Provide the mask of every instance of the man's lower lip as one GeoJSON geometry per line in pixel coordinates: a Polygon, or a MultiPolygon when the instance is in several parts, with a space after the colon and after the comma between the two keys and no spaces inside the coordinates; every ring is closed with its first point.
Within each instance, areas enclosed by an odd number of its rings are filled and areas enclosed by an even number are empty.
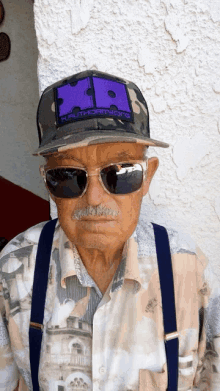
{"type": "Polygon", "coordinates": [[[115,220],[80,220],[80,226],[83,231],[89,231],[97,233],[100,232],[105,232],[109,230],[115,230],[115,220]]]}

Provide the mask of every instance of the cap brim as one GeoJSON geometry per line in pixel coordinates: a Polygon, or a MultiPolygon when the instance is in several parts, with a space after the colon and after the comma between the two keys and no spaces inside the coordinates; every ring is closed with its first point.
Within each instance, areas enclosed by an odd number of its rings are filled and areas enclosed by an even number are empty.
{"type": "Polygon", "coordinates": [[[52,154],[50,153],[60,152],[68,149],[77,148],[90,145],[105,143],[129,142],[133,143],[142,144],[147,146],[167,148],[169,144],[160,141],[145,137],[138,136],[133,133],[128,134],[123,131],[118,131],[100,130],[101,131],[96,130],[94,131],[89,131],[83,132],[76,134],[70,134],[49,143],[44,146],[38,148],[33,154],[34,156],[52,154]],[[110,134],[105,134],[108,132],[110,134]]]}

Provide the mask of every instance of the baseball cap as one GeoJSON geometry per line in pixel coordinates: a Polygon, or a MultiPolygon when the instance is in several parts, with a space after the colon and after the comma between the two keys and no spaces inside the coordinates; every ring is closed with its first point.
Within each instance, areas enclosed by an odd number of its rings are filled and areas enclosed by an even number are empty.
{"type": "Polygon", "coordinates": [[[169,144],[156,140],[150,138],[149,115],[147,104],[140,90],[134,83],[110,74],[94,70],[86,70],[58,81],[45,89],[42,95],[38,106],[37,115],[37,124],[40,143],[39,147],[32,155],[45,155],[66,150],[72,148],[97,144],[101,143],[120,142],[129,142],[142,144],[155,147],[160,147],[167,148],[169,144]]]}

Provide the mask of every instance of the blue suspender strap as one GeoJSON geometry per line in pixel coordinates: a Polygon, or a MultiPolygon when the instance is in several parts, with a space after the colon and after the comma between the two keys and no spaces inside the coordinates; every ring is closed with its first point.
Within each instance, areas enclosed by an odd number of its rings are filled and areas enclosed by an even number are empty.
{"type": "Polygon", "coordinates": [[[43,325],[44,311],[47,287],[50,258],[52,246],[54,232],[57,219],[50,221],[44,225],[39,240],[36,259],[34,278],[32,296],[32,302],[30,322],[29,335],[30,363],[33,387],[33,391],[39,391],[38,374],[40,357],[41,345],[43,330],[43,325]]]}
{"type": "Polygon", "coordinates": [[[167,359],[168,379],[168,386],[167,391],[177,391],[178,387],[178,368],[179,344],[176,321],[175,300],[172,266],[168,235],[166,229],[159,225],[152,223],[154,231],[158,264],[162,301],[164,328],[164,333],[165,347],[167,359]]]}

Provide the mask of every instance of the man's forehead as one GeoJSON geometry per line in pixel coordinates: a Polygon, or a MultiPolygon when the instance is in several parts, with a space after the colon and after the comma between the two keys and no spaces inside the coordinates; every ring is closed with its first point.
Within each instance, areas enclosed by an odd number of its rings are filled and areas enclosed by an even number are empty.
{"type": "Polygon", "coordinates": [[[72,159],[90,155],[95,153],[99,155],[101,159],[106,158],[112,157],[127,158],[134,158],[139,155],[142,154],[146,147],[145,145],[139,145],[131,143],[109,143],[107,144],[99,144],[82,147],[76,148],[72,148],[65,151],[53,153],[53,154],[45,156],[47,159],[52,158],[60,160],[61,159],[72,159]]]}

